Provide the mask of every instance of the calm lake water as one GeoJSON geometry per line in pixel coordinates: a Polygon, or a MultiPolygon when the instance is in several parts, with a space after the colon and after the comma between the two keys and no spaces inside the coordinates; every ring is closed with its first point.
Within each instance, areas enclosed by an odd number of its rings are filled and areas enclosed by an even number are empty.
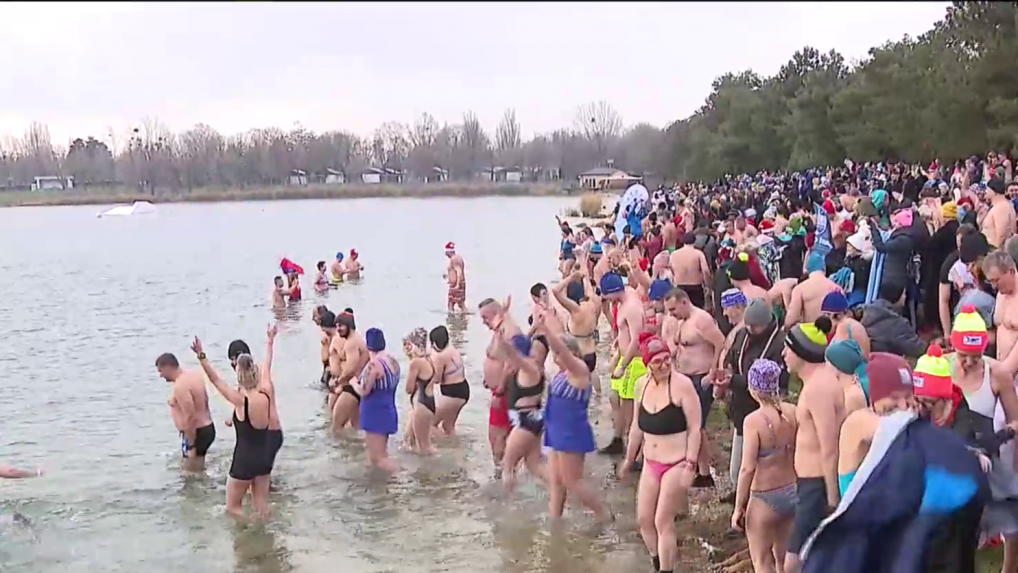
{"type": "MultiPolygon", "coordinates": [[[[524,474],[520,491],[504,497],[492,483],[487,430],[488,395],[481,386],[481,366],[489,334],[476,314],[458,317],[446,314],[443,244],[454,240],[467,263],[469,307],[486,297],[513,295],[515,316],[524,318],[531,284],[554,278],[559,235],[553,216],[576,204],[576,198],[494,198],[470,200],[366,200],[164,205],[152,216],[96,219],[99,207],[0,209],[0,382],[0,463],[48,471],[42,479],[0,482],[0,516],[19,511],[35,522],[34,532],[10,526],[0,528],[0,572],[150,571],[160,572],[471,572],[480,571],[582,573],[644,570],[649,564],[635,528],[634,488],[606,478],[610,465],[596,456],[588,457],[588,476],[603,489],[619,519],[613,527],[598,527],[583,509],[570,507],[564,527],[551,527],[545,493],[524,474]],[[401,337],[415,327],[447,324],[464,355],[473,397],[462,414],[460,444],[442,443],[437,459],[396,452],[404,471],[389,480],[366,470],[360,437],[331,438],[321,392],[313,386],[319,376],[318,331],[310,319],[312,307],[324,302],[334,309],[354,307],[360,331],[379,326],[397,355],[401,337]],[[152,362],[162,351],[174,352],[188,368],[197,366],[187,344],[198,334],[217,367],[229,371],[225,345],[241,337],[262,357],[266,325],[276,320],[268,304],[271,282],[284,255],[312,270],[316,262],[356,247],[367,270],[361,284],[348,284],[318,299],[308,276],[304,283],[305,299],[279,323],[274,372],[285,439],[274,473],[273,519],[264,525],[237,525],[224,515],[225,486],[234,440],[226,402],[209,388],[218,437],[209,455],[207,478],[184,477],[179,467],[179,441],[167,408],[169,385],[158,377],[152,362]]],[[[594,403],[599,443],[605,443],[610,426],[606,399],[594,403]]],[[[400,392],[401,427],[409,404],[400,392]]]]}

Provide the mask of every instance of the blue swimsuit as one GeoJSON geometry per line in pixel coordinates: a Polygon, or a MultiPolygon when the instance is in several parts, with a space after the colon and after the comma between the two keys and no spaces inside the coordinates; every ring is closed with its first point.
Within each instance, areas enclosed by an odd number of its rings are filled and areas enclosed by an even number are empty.
{"type": "MultiPolygon", "coordinates": [[[[375,382],[370,392],[361,398],[360,407],[360,425],[362,430],[369,433],[385,435],[390,435],[398,433],[398,418],[395,395],[399,385],[400,371],[398,363],[394,369],[390,368],[388,360],[376,359],[383,371],[382,377],[375,382]]],[[[364,373],[360,381],[364,384],[364,373]]],[[[365,373],[370,372],[366,367],[365,373]]]]}
{"type": "Polygon", "coordinates": [[[580,390],[569,384],[565,371],[558,373],[550,383],[547,402],[545,409],[545,435],[544,444],[555,452],[588,454],[596,449],[593,432],[588,419],[588,406],[591,395],[591,388],[580,390]]]}

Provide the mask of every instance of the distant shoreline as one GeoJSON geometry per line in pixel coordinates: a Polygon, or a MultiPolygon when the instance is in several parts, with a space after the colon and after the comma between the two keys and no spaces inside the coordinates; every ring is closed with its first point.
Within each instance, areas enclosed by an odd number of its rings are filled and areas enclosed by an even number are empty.
{"type": "Polygon", "coordinates": [[[570,192],[560,184],[546,183],[441,183],[437,184],[360,184],[338,185],[276,186],[235,188],[203,188],[191,190],[159,191],[154,195],[121,187],[42,191],[0,191],[0,208],[17,207],[129,204],[135,201],[148,201],[152,203],[191,203],[288,200],[385,198],[419,199],[445,197],[454,198],[505,197],[526,197],[569,196],[570,192]]]}

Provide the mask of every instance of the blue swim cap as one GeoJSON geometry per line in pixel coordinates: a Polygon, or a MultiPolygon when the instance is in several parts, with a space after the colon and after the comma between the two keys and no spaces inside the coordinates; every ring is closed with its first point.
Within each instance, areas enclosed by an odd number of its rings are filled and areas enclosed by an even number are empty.
{"type": "Polygon", "coordinates": [[[617,274],[613,272],[610,272],[603,275],[599,282],[600,290],[602,295],[609,295],[619,293],[623,291],[625,287],[625,284],[622,278],[617,274]]]}
{"type": "Polygon", "coordinates": [[[601,244],[602,243],[596,242],[592,244],[591,249],[591,254],[603,254],[603,250],[601,244]]]}
{"type": "Polygon", "coordinates": [[[379,352],[385,350],[386,344],[384,334],[380,329],[374,328],[370,328],[365,333],[364,338],[367,349],[372,352],[379,352]]]}
{"type": "Polygon", "coordinates": [[[514,348],[523,356],[529,357],[532,346],[532,342],[530,338],[521,334],[519,334],[512,337],[512,343],[514,348]]]}
{"type": "Polygon", "coordinates": [[[664,279],[657,279],[650,285],[648,296],[651,301],[659,301],[664,299],[673,286],[670,280],[664,279]]]}
{"type": "Polygon", "coordinates": [[[336,259],[341,260],[344,258],[344,254],[342,252],[338,252],[336,255],[336,259]]]}

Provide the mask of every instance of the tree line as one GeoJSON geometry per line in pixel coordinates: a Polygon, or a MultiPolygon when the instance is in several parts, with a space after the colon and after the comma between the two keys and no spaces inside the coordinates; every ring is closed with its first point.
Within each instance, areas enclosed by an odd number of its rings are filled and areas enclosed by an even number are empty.
{"type": "Polygon", "coordinates": [[[726,174],[753,173],[758,171],[840,165],[846,157],[858,161],[950,162],[990,150],[1012,152],[1018,148],[1018,2],[954,2],[933,29],[917,38],[905,37],[870,50],[867,58],[850,67],[836,51],[822,54],[809,46],[799,51],[772,77],[763,77],[752,71],[726,74],[716,80],[703,106],[690,117],[672,124],[666,129],[670,150],[669,174],[677,179],[712,180],[726,174]]]}
{"type": "Polygon", "coordinates": [[[470,181],[497,167],[520,167],[526,180],[571,182],[592,167],[611,165],[632,173],[670,180],[713,180],[721,175],[841,164],[845,158],[862,161],[946,162],[990,150],[1010,152],[1018,148],[1018,2],[955,2],[933,29],[918,38],[905,37],[872,49],[863,61],[850,65],[835,50],[824,54],[809,46],[800,50],[771,78],[749,70],[717,77],[703,106],[692,115],[661,129],[645,123],[626,128],[619,113],[605,101],[578,106],[572,125],[525,141],[514,110],[507,110],[492,134],[485,130],[474,112],[466,112],[458,123],[441,125],[426,112],[410,124],[387,122],[366,138],[344,131],[317,133],[297,125],[291,129],[265,128],[227,136],[204,124],[176,134],[156,119],[146,120],[126,134],[112,132],[72,140],[67,147],[52,144],[46,125],[32,124],[23,137],[0,139],[0,187],[21,188],[42,175],[73,176],[77,186],[121,184],[153,190],[286,184],[293,170],[305,171],[310,181],[323,180],[329,170],[340,171],[353,181],[368,167],[388,168],[404,174],[404,180],[432,178],[438,166],[452,181],[470,181]]]}
{"type": "Polygon", "coordinates": [[[625,128],[618,112],[607,102],[595,102],[576,108],[574,126],[523,141],[514,109],[507,110],[492,134],[486,131],[472,111],[464,114],[460,123],[441,125],[426,112],[409,125],[396,122],[384,123],[369,138],[343,131],[317,133],[298,125],[287,131],[276,128],[257,129],[228,137],[201,123],[181,133],[174,133],[158,120],[148,119],[125,135],[108,132],[104,138],[75,138],[65,149],[52,143],[46,125],[32,124],[23,137],[0,140],[0,185],[10,189],[25,188],[38,176],[74,177],[75,187],[121,184],[148,190],[181,190],[210,187],[239,187],[286,184],[295,170],[303,171],[310,182],[323,181],[330,170],[344,173],[349,181],[358,181],[359,175],[370,166],[401,172],[404,181],[435,180],[436,171],[452,182],[480,179],[497,167],[519,168],[527,181],[574,181],[580,173],[596,166],[610,163],[643,173],[662,169],[667,154],[663,131],[646,123],[625,128]]]}

